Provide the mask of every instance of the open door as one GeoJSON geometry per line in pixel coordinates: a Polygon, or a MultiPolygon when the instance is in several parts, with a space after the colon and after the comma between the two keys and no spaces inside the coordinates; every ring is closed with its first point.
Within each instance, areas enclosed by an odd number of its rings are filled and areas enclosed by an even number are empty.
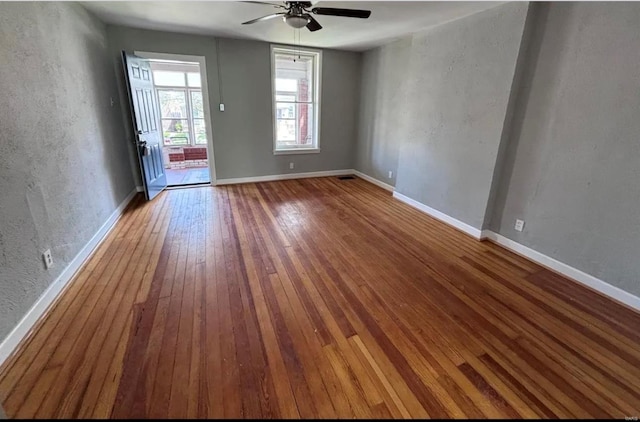
{"type": "Polygon", "coordinates": [[[146,199],[151,200],[167,187],[167,181],[164,168],[162,152],[162,134],[159,121],[157,101],[154,90],[153,77],[150,64],[148,60],[122,51],[122,55],[134,130],[137,154],[142,176],[146,199]]]}

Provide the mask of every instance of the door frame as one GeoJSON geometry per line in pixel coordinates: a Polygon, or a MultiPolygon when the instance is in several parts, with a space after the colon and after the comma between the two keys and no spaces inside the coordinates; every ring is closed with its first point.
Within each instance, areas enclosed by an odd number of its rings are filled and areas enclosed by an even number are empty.
{"type": "Polygon", "coordinates": [[[189,55],[185,55],[169,53],[163,53],[140,51],[134,51],[135,55],[148,59],[181,61],[186,62],[194,62],[199,64],[201,83],[201,90],[203,94],[203,103],[205,118],[207,141],[207,150],[208,164],[210,176],[210,185],[215,186],[217,182],[214,153],[213,132],[209,94],[207,79],[206,60],[204,56],[189,55]]]}

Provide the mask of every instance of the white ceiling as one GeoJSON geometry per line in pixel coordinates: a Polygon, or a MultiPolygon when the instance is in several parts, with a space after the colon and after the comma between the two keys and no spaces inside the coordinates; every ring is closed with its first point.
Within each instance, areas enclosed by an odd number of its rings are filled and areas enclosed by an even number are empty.
{"type": "MultiPolygon", "coordinates": [[[[240,25],[245,21],[280,11],[267,5],[252,4],[235,1],[84,1],[83,5],[107,23],[149,29],[237,38],[245,38],[271,42],[293,44],[294,30],[278,18],[249,25],[240,25]]],[[[372,11],[370,19],[361,19],[325,16],[315,16],[322,26],[322,30],[312,33],[305,29],[300,30],[300,43],[307,46],[362,51],[387,43],[396,38],[493,7],[504,2],[490,1],[469,2],[463,1],[352,1],[344,2],[316,1],[313,6],[367,9],[372,11]]]]}

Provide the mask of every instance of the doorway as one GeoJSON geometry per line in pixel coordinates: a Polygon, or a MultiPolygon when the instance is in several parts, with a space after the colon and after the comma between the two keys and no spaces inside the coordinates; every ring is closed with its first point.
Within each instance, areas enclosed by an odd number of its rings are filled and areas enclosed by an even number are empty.
{"type": "Polygon", "coordinates": [[[164,167],[169,187],[176,187],[209,184],[215,184],[215,173],[210,111],[206,75],[205,57],[159,53],[141,52],[136,51],[135,55],[149,59],[153,76],[153,81],[157,102],[163,141],[162,150],[164,167]]]}

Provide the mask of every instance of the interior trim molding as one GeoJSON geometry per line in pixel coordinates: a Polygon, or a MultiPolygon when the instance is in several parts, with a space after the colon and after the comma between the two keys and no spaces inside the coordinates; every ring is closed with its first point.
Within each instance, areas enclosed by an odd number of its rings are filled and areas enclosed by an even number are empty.
{"type": "Polygon", "coordinates": [[[73,278],[75,274],[94,251],[102,242],[118,221],[126,207],[137,194],[137,187],[127,196],[113,212],[101,227],[61,273],[49,286],[11,332],[7,336],[0,345],[0,365],[2,365],[19,347],[30,335],[32,330],[40,319],[48,310],[68,285],[73,278]]]}
{"type": "Polygon", "coordinates": [[[393,197],[447,224],[473,237],[478,240],[482,240],[482,231],[450,216],[406,196],[396,191],[393,192],[393,197]]]}
{"type": "Polygon", "coordinates": [[[501,246],[513,252],[565,276],[596,291],[632,308],[640,311],[640,298],[593,276],[557,260],[508,238],[492,231],[486,230],[483,232],[488,240],[501,246]]]}
{"type": "Polygon", "coordinates": [[[260,182],[308,178],[346,175],[350,175],[354,173],[354,170],[350,169],[345,169],[343,170],[339,170],[321,171],[313,172],[295,173],[272,175],[238,178],[218,179],[216,185],[223,185],[260,182]]]}
{"type": "Polygon", "coordinates": [[[393,192],[395,188],[391,185],[374,178],[368,175],[357,170],[353,170],[353,174],[363,179],[384,189],[388,191],[393,192]]]}
{"type": "Polygon", "coordinates": [[[136,192],[144,192],[144,187],[142,186],[136,186],[136,192]]]}

